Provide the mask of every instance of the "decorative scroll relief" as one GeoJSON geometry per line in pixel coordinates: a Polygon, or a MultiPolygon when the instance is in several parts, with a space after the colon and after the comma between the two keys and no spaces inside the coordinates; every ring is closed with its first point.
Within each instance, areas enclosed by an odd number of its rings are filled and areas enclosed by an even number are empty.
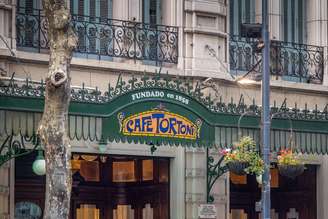
{"type": "Polygon", "coordinates": [[[145,136],[164,137],[168,137],[186,139],[197,140],[200,136],[200,131],[202,123],[201,119],[197,119],[195,123],[192,122],[188,119],[180,115],[162,110],[155,109],[148,111],[139,113],[125,118],[124,113],[118,113],[118,119],[120,123],[120,130],[123,135],[134,136],[145,136]]]}

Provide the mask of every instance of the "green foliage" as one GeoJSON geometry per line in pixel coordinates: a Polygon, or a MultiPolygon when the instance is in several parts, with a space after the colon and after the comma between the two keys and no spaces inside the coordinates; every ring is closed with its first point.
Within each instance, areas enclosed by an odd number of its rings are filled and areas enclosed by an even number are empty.
{"type": "Polygon", "coordinates": [[[282,150],[280,151],[280,155],[277,157],[279,166],[280,165],[298,165],[303,164],[301,160],[298,155],[294,154],[291,149],[285,149],[287,150],[282,150]]]}
{"type": "Polygon", "coordinates": [[[247,136],[241,138],[239,142],[234,146],[232,150],[227,149],[223,150],[222,154],[224,155],[224,160],[226,163],[233,162],[245,162],[249,164],[249,166],[244,171],[248,174],[262,175],[264,171],[264,163],[258,152],[256,150],[256,145],[254,141],[251,137],[247,136]]]}

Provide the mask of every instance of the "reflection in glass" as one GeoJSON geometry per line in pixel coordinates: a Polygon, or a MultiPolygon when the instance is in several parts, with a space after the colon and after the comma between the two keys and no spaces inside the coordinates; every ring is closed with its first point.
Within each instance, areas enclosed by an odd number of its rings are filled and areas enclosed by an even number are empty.
{"type": "Polygon", "coordinates": [[[143,207],[142,219],[153,219],[153,209],[150,204],[146,204],[145,207],[144,209],[143,207]]]}
{"type": "Polygon", "coordinates": [[[15,219],[41,219],[42,213],[41,207],[36,204],[31,202],[17,202],[15,206],[15,219]]]}
{"type": "Polygon", "coordinates": [[[145,181],[149,180],[153,180],[153,160],[142,160],[142,180],[145,181]]]}
{"type": "Polygon", "coordinates": [[[159,163],[159,182],[168,182],[169,180],[169,168],[168,161],[166,160],[160,160],[159,163]]]}
{"type": "MultiPolygon", "coordinates": [[[[272,209],[271,210],[271,214],[270,212],[271,218],[272,219],[279,219],[279,214],[274,211],[276,210],[272,209]]],[[[261,213],[259,213],[258,218],[261,219],[262,217],[261,213]]],[[[288,216],[287,219],[289,219],[288,216]]],[[[293,217],[292,219],[294,219],[293,217]]]]}
{"type": "Polygon", "coordinates": [[[136,181],[135,170],[135,165],[134,161],[114,161],[113,164],[113,182],[132,182],[136,181]]]}
{"type": "Polygon", "coordinates": [[[82,177],[83,177],[85,181],[98,182],[100,181],[99,166],[99,162],[97,161],[87,161],[83,160],[85,161],[81,161],[80,168],[80,173],[82,177]]]}
{"type": "Polygon", "coordinates": [[[113,210],[113,219],[134,219],[134,211],[131,207],[130,205],[117,205],[117,208],[113,210]]]}
{"type": "Polygon", "coordinates": [[[231,209],[230,215],[230,219],[247,219],[247,215],[244,211],[243,209],[231,209]]]}
{"type": "Polygon", "coordinates": [[[79,219],[99,219],[100,217],[100,211],[101,210],[97,209],[96,205],[86,204],[81,204],[79,209],[78,207],[76,210],[76,218],[79,219]]]}

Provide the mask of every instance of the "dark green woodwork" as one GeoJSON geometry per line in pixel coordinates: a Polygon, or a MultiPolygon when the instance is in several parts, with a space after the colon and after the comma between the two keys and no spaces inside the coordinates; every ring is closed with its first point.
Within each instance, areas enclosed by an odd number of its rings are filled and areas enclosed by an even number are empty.
{"type": "Polygon", "coordinates": [[[206,195],[207,203],[211,203],[214,201],[214,197],[211,195],[211,191],[217,179],[221,176],[228,171],[228,168],[224,162],[224,156],[219,157],[219,159],[217,160],[210,154],[210,150],[208,148],[206,151],[207,171],[206,180],[206,184],[207,191],[206,195]]]}
{"type": "MultiPolygon", "coordinates": [[[[100,141],[100,139],[111,141],[116,141],[145,143],[156,146],[162,144],[167,145],[210,146],[230,147],[233,142],[238,140],[238,118],[247,111],[251,114],[244,116],[240,123],[240,129],[243,135],[250,135],[259,142],[259,132],[261,108],[255,104],[245,105],[243,95],[236,103],[233,99],[228,103],[223,103],[221,96],[215,103],[210,96],[206,96],[201,92],[205,88],[200,81],[192,81],[175,78],[166,74],[164,75],[157,74],[152,76],[145,75],[138,79],[133,76],[125,82],[120,75],[115,86],[109,85],[107,92],[102,94],[98,89],[86,89],[83,84],[81,88],[74,88],[71,95],[70,114],[69,122],[70,130],[69,135],[71,139],[82,140],[100,141]],[[202,120],[201,137],[196,140],[192,140],[163,137],[140,137],[125,136],[120,133],[117,115],[123,112],[128,116],[155,108],[161,104],[170,112],[175,113],[187,118],[194,123],[196,119],[202,120]],[[141,92],[157,92],[163,92],[164,97],[149,97],[138,99],[132,97],[141,92]]],[[[322,111],[318,110],[316,106],[310,111],[307,106],[300,110],[296,104],[293,109],[287,108],[286,101],[278,108],[275,103],[271,110],[275,116],[272,121],[272,133],[273,137],[272,150],[278,150],[282,147],[289,147],[288,142],[289,131],[292,124],[293,138],[296,144],[296,150],[311,153],[327,153],[328,131],[328,112],[327,107],[322,111]]],[[[4,112],[15,111],[22,113],[30,112],[40,114],[43,110],[44,82],[32,83],[28,80],[21,82],[12,80],[0,82],[0,110],[4,112]]],[[[33,132],[28,136],[37,134],[33,132]]],[[[0,136],[3,135],[0,128],[0,136]]]]}
{"type": "MultiPolygon", "coordinates": [[[[202,90],[207,87],[198,81],[184,80],[167,75],[156,74],[152,77],[145,75],[139,79],[132,76],[129,80],[125,81],[119,76],[115,86],[109,85],[107,92],[102,94],[98,89],[88,89],[84,87],[72,89],[68,121],[69,131],[68,135],[71,140],[86,140],[95,141],[103,144],[109,141],[136,143],[144,143],[149,145],[153,153],[158,145],[207,146],[207,202],[212,202],[214,199],[210,192],[216,180],[227,171],[227,167],[223,164],[223,157],[218,160],[209,154],[209,148],[214,146],[220,148],[229,147],[243,135],[249,135],[260,145],[260,122],[261,108],[254,103],[246,106],[242,95],[237,103],[233,99],[228,103],[223,102],[221,96],[215,103],[210,96],[204,96],[202,90]],[[124,113],[126,117],[154,109],[160,107],[168,111],[182,116],[193,122],[199,119],[202,123],[199,138],[193,140],[173,137],[136,136],[126,136],[121,133],[118,115],[124,113]],[[150,96],[138,99],[136,95],[143,92],[162,92],[163,96],[150,96]],[[238,123],[240,117],[246,113],[242,120],[238,123]]],[[[0,121],[4,121],[0,126],[0,139],[5,139],[1,149],[0,164],[13,157],[24,155],[24,150],[18,150],[21,146],[13,146],[13,137],[21,136],[22,142],[27,139],[36,139],[37,125],[43,111],[44,99],[44,82],[32,83],[28,80],[19,83],[13,80],[0,82],[0,121]]],[[[316,105],[312,111],[305,104],[304,109],[299,109],[296,104],[293,109],[288,108],[285,100],[280,107],[272,106],[271,111],[273,116],[271,131],[271,151],[278,151],[282,148],[290,147],[290,132],[295,151],[306,153],[328,154],[328,107],[326,106],[323,111],[318,110],[316,105]]],[[[21,145],[25,148],[24,142],[16,145],[21,145]]],[[[34,144],[34,150],[38,144],[34,144]]]]}
{"type": "Polygon", "coordinates": [[[29,137],[21,135],[17,136],[12,135],[8,135],[4,140],[1,145],[0,148],[0,155],[1,153],[0,160],[0,167],[5,163],[11,159],[14,158],[20,157],[29,154],[35,150],[40,146],[40,139],[34,135],[34,136],[29,137]],[[27,144],[31,144],[31,147],[28,147],[27,144]]]}

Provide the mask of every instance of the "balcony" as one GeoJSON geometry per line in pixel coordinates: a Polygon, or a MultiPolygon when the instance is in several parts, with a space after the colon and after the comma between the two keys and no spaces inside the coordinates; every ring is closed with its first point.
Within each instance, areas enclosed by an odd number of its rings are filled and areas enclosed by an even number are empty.
{"type": "MultiPolygon", "coordinates": [[[[324,66],[324,47],[301,44],[271,40],[270,51],[270,71],[271,75],[284,80],[307,83],[318,84],[322,84],[323,80],[324,66]]],[[[229,56],[230,54],[230,69],[233,74],[237,75],[245,73],[251,70],[256,66],[258,66],[253,70],[258,72],[262,70],[261,65],[256,65],[261,59],[261,54],[256,52],[258,41],[257,39],[249,38],[245,38],[238,36],[232,36],[230,39],[229,56]]]]}
{"type": "MultiPolygon", "coordinates": [[[[143,23],[111,19],[105,19],[98,17],[90,17],[86,16],[72,15],[72,19],[71,24],[75,31],[78,37],[78,45],[74,52],[74,56],[94,58],[101,60],[111,60],[115,57],[146,61],[150,64],[173,63],[178,63],[178,27],[159,25],[155,25],[143,23]]],[[[47,21],[42,10],[25,10],[25,8],[18,8],[16,19],[17,41],[17,46],[20,50],[39,52],[48,52],[49,42],[47,34],[48,28],[47,21]]]]}

